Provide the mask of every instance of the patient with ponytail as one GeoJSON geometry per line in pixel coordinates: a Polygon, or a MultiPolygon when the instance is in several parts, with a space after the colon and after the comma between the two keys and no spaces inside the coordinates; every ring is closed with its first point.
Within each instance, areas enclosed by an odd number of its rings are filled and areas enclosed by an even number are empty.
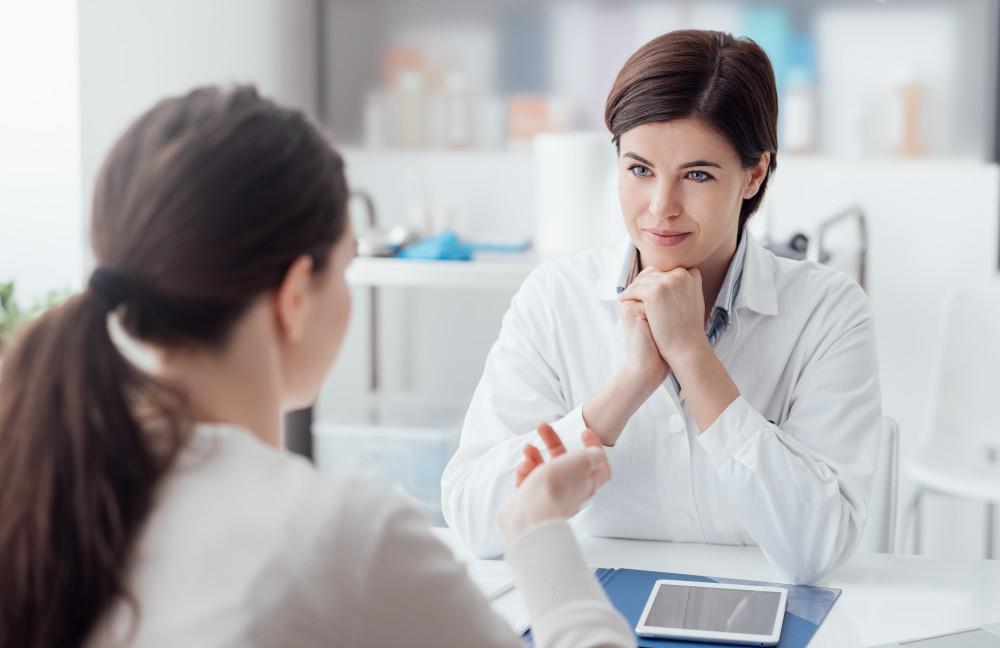
{"type": "MultiPolygon", "coordinates": [[[[283,414],[312,403],[344,337],[350,314],[350,292],[343,275],[356,250],[346,205],[349,192],[341,157],[310,118],[241,87],[206,87],[160,101],[132,123],[107,154],[94,191],[90,237],[96,265],[83,290],[27,327],[0,364],[0,648],[83,646],[520,646],[520,640],[497,615],[410,501],[358,481],[321,476],[307,461],[281,450],[283,414]]],[[[526,462],[500,522],[508,540],[507,558],[529,600],[537,646],[632,645],[632,633],[607,600],[583,559],[566,520],[611,476],[597,437],[585,433],[585,448],[567,452],[553,431],[546,429],[550,460],[526,462]]]]}

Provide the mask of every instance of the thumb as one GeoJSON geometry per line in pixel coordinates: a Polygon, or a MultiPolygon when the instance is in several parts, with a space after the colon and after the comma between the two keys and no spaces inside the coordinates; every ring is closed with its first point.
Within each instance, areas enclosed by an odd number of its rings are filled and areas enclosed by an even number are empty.
{"type": "Polygon", "coordinates": [[[587,428],[582,432],[581,438],[584,446],[592,446],[600,448],[603,448],[603,444],[597,434],[589,428],[587,428]]]}
{"type": "Polygon", "coordinates": [[[611,475],[610,465],[608,461],[604,446],[598,435],[592,429],[586,428],[582,434],[582,440],[589,457],[591,468],[597,481],[597,488],[605,483],[610,479],[611,475]]]}
{"type": "Polygon", "coordinates": [[[597,470],[594,466],[595,460],[591,458],[591,449],[581,449],[569,453],[549,462],[551,486],[550,494],[558,500],[557,505],[559,509],[563,510],[567,517],[576,513],[583,502],[591,497],[599,485],[595,476],[597,470]]]}
{"type": "Polygon", "coordinates": [[[611,473],[610,467],[607,456],[602,447],[589,445],[584,449],[584,453],[588,456],[588,460],[594,482],[594,490],[600,487],[610,479],[611,473]]]}

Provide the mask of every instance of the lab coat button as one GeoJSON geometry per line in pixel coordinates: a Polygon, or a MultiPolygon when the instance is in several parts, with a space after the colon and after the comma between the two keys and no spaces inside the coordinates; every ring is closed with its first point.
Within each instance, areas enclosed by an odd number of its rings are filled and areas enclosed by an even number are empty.
{"type": "Polygon", "coordinates": [[[669,422],[670,430],[675,433],[682,432],[685,428],[684,421],[682,417],[678,414],[673,414],[670,418],[669,422]]]}

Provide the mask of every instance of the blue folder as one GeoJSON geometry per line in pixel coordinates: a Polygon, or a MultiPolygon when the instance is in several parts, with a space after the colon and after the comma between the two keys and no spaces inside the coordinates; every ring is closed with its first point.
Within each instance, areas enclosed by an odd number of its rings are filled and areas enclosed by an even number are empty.
{"type": "MultiPolygon", "coordinates": [[[[788,591],[786,610],[778,648],[801,648],[807,645],[832,608],[842,591],[838,589],[732,579],[716,579],[693,575],[628,569],[602,569],[596,570],[596,574],[614,606],[620,611],[633,629],[636,625],[656,581],[662,579],[780,587],[788,591]]],[[[732,648],[731,645],[703,642],[693,642],[636,637],[639,648],[659,648],[670,646],[681,648],[732,648]]],[[[525,635],[527,645],[531,645],[529,630],[525,635]]]]}

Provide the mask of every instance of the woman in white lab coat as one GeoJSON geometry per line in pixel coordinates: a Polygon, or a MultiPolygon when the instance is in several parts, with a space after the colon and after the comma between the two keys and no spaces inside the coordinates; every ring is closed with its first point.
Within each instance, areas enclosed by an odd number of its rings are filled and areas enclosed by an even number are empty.
{"type": "MultiPolygon", "coordinates": [[[[99,175],[93,206],[92,241],[97,266],[85,290],[35,322],[4,358],[0,383],[0,648],[67,646],[519,646],[520,640],[496,614],[411,503],[360,483],[323,478],[308,463],[279,450],[282,412],[311,403],[344,335],[351,303],[343,274],[356,246],[346,213],[347,190],[341,158],[301,113],[279,107],[247,88],[203,88],[158,104],[133,124],[114,146],[99,175]],[[152,354],[134,365],[120,351],[138,344],[152,354]]],[[[585,449],[565,452],[554,433],[543,428],[547,445],[562,455],[540,466],[537,453],[510,479],[519,486],[500,516],[510,564],[527,601],[537,643],[555,646],[632,645],[633,636],[587,568],[565,519],[609,477],[607,461],[597,437],[584,436],[585,449]]]]}
{"type": "Polygon", "coordinates": [[[755,241],[744,225],[760,203],[776,163],[777,97],[772,69],[764,52],[752,41],[714,32],[689,30],[669,33],[645,44],[624,64],[607,99],[605,120],[618,154],[620,204],[629,238],[618,245],[544,263],[526,281],[513,300],[468,411],[459,448],[442,478],[444,517],[480,555],[497,555],[503,547],[493,518],[510,491],[510,478],[538,420],[547,420],[568,439],[587,426],[606,444],[614,478],[572,522],[579,532],[606,536],[730,544],[756,544],[791,581],[809,583],[848,559],[860,540],[875,466],[881,413],[872,316],[864,291],[846,276],[817,264],[777,258],[755,241]]]}

